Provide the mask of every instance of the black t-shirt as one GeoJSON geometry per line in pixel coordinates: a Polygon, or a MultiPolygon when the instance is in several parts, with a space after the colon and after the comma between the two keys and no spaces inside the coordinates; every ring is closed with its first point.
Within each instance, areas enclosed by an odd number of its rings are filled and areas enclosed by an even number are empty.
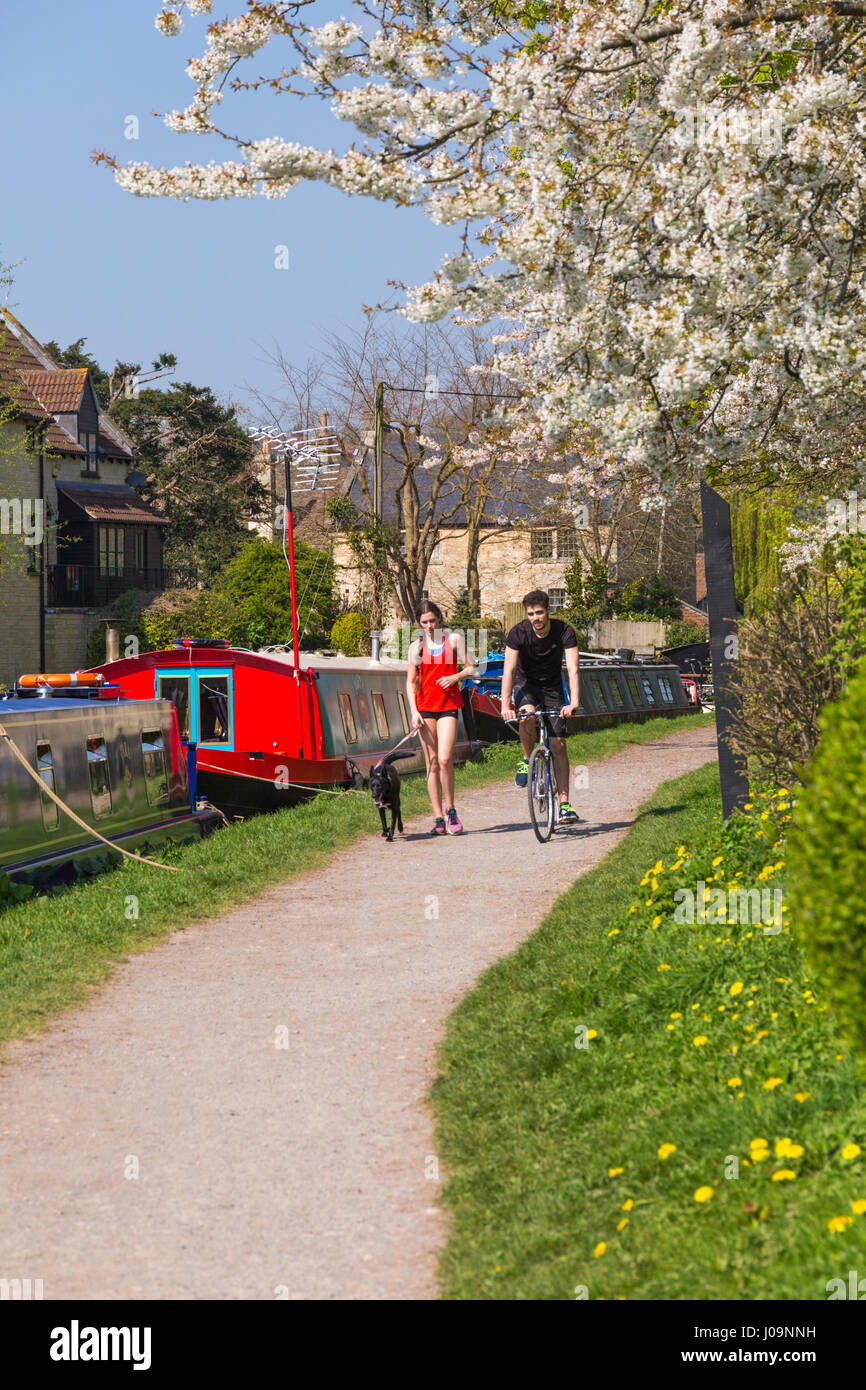
{"type": "Polygon", "coordinates": [[[522,620],[509,631],[506,638],[506,647],[518,651],[515,686],[526,682],[548,684],[558,682],[560,678],[564,649],[577,647],[577,636],[571,625],[557,618],[551,618],[549,632],[541,638],[537,635],[528,619],[522,620]]]}

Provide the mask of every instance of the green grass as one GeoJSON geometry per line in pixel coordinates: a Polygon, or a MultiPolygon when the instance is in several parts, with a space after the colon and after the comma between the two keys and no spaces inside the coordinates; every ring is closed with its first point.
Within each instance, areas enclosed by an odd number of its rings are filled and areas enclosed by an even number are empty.
{"type": "Polygon", "coordinates": [[[512,955],[491,967],[453,1013],[440,1053],[440,1075],[432,1089],[438,1148],[447,1176],[441,1199],[451,1218],[451,1236],[439,1265],[442,1296],[449,1299],[827,1299],[827,1281],[866,1268],[866,1214],[853,1215],[852,1202],[866,1199],[866,1096],[790,927],[768,935],[759,927],[675,922],[675,889],[717,876],[754,884],[764,862],[779,862],[781,831],[754,811],[720,826],[718,770],[711,765],[659,788],[619,846],[561,897],[541,928],[512,955]],[[750,1140],[767,1140],[767,1157],[750,1163],[750,1140]],[[787,1138],[803,1153],[776,1157],[775,1144],[787,1138]],[[833,1233],[828,1222],[843,1215],[851,1224],[833,1233]],[[846,1159],[841,1151],[854,1142],[864,1150],[846,1159]],[[663,1160],[657,1150],[666,1143],[677,1147],[663,1160]],[[772,1180],[779,1169],[795,1177],[772,1180]]]}
{"type": "MultiPolygon", "coordinates": [[[[255,896],[268,886],[320,866],[332,852],[377,829],[377,816],[366,792],[362,795],[319,795],[305,805],[235,824],[202,841],[184,846],[167,857],[182,870],[172,874],[130,862],[101,877],[82,882],[60,896],[39,896],[0,912],[0,1042],[40,1027],[58,1011],[80,1003],[110,972],[114,963],[163,940],[173,929],[214,916],[255,896]]],[[[568,741],[570,759],[583,763],[607,756],[627,746],[710,722],[710,718],[693,715],[618,726],[578,735],[568,741]]],[[[457,771],[458,790],[488,783],[511,775],[519,757],[517,743],[487,748],[483,760],[457,771]]],[[[403,783],[403,807],[406,817],[420,813],[429,805],[423,780],[414,777],[403,783]]]]}

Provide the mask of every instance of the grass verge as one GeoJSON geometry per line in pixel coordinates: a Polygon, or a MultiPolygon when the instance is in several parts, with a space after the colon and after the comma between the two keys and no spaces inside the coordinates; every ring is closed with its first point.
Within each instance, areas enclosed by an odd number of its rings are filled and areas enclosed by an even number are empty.
{"type": "MultiPolygon", "coordinates": [[[[268,886],[320,866],[336,850],[377,829],[377,817],[368,794],[316,797],[304,805],[237,823],[200,842],[187,845],[166,857],[183,871],[172,875],[130,861],[105,876],[82,882],[59,896],[38,896],[0,913],[0,1042],[38,1028],[60,1010],[81,1003],[108,974],[114,962],[163,940],[172,930],[214,916],[249,899],[268,886]]],[[[711,716],[690,716],[621,725],[578,735],[569,740],[570,760],[584,763],[603,758],[626,747],[711,722],[711,716]]],[[[511,775],[518,759],[518,744],[510,743],[487,748],[482,760],[457,771],[458,790],[482,785],[511,775]]],[[[414,776],[403,783],[403,807],[406,817],[421,813],[428,805],[424,781],[414,776]]]]}
{"type": "Polygon", "coordinates": [[[659,788],[619,846],[561,897],[539,930],[512,955],[491,967],[451,1016],[432,1093],[440,1155],[448,1175],[441,1199],[450,1214],[452,1235],[440,1261],[441,1292],[448,1299],[825,1299],[850,1270],[866,1270],[866,1094],[789,925],[724,924],[676,919],[677,890],[687,885],[702,902],[701,882],[766,886],[783,866],[774,824],[760,808],[720,826],[717,769],[711,765],[659,788]]]}

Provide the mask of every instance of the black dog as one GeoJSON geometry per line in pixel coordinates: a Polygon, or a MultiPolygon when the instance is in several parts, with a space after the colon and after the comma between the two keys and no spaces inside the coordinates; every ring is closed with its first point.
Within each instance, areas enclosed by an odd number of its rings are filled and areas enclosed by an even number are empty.
{"type": "Polygon", "coordinates": [[[369,778],[371,795],[380,815],[382,826],[382,836],[390,842],[393,842],[395,823],[401,835],[403,831],[400,797],[400,777],[391,765],[394,761],[415,756],[409,749],[390,753],[371,769],[369,778]],[[386,825],[386,809],[391,811],[390,830],[386,825]]]}

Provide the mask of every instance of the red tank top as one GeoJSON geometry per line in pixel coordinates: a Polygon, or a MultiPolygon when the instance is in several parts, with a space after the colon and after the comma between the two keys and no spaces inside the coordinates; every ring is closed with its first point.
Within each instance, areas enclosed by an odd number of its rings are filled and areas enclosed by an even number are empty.
{"type": "Polygon", "coordinates": [[[459,669],[452,644],[447,633],[443,633],[442,647],[431,649],[426,634],[422,634],[419,667],[419,682],[416,694],[416,707],[421,712],[439,713],[448,710],[459,710],[463,704],[459,684],[455,684],[444,690],[437,683],[441,677],[456,674],[459,669]]]}

